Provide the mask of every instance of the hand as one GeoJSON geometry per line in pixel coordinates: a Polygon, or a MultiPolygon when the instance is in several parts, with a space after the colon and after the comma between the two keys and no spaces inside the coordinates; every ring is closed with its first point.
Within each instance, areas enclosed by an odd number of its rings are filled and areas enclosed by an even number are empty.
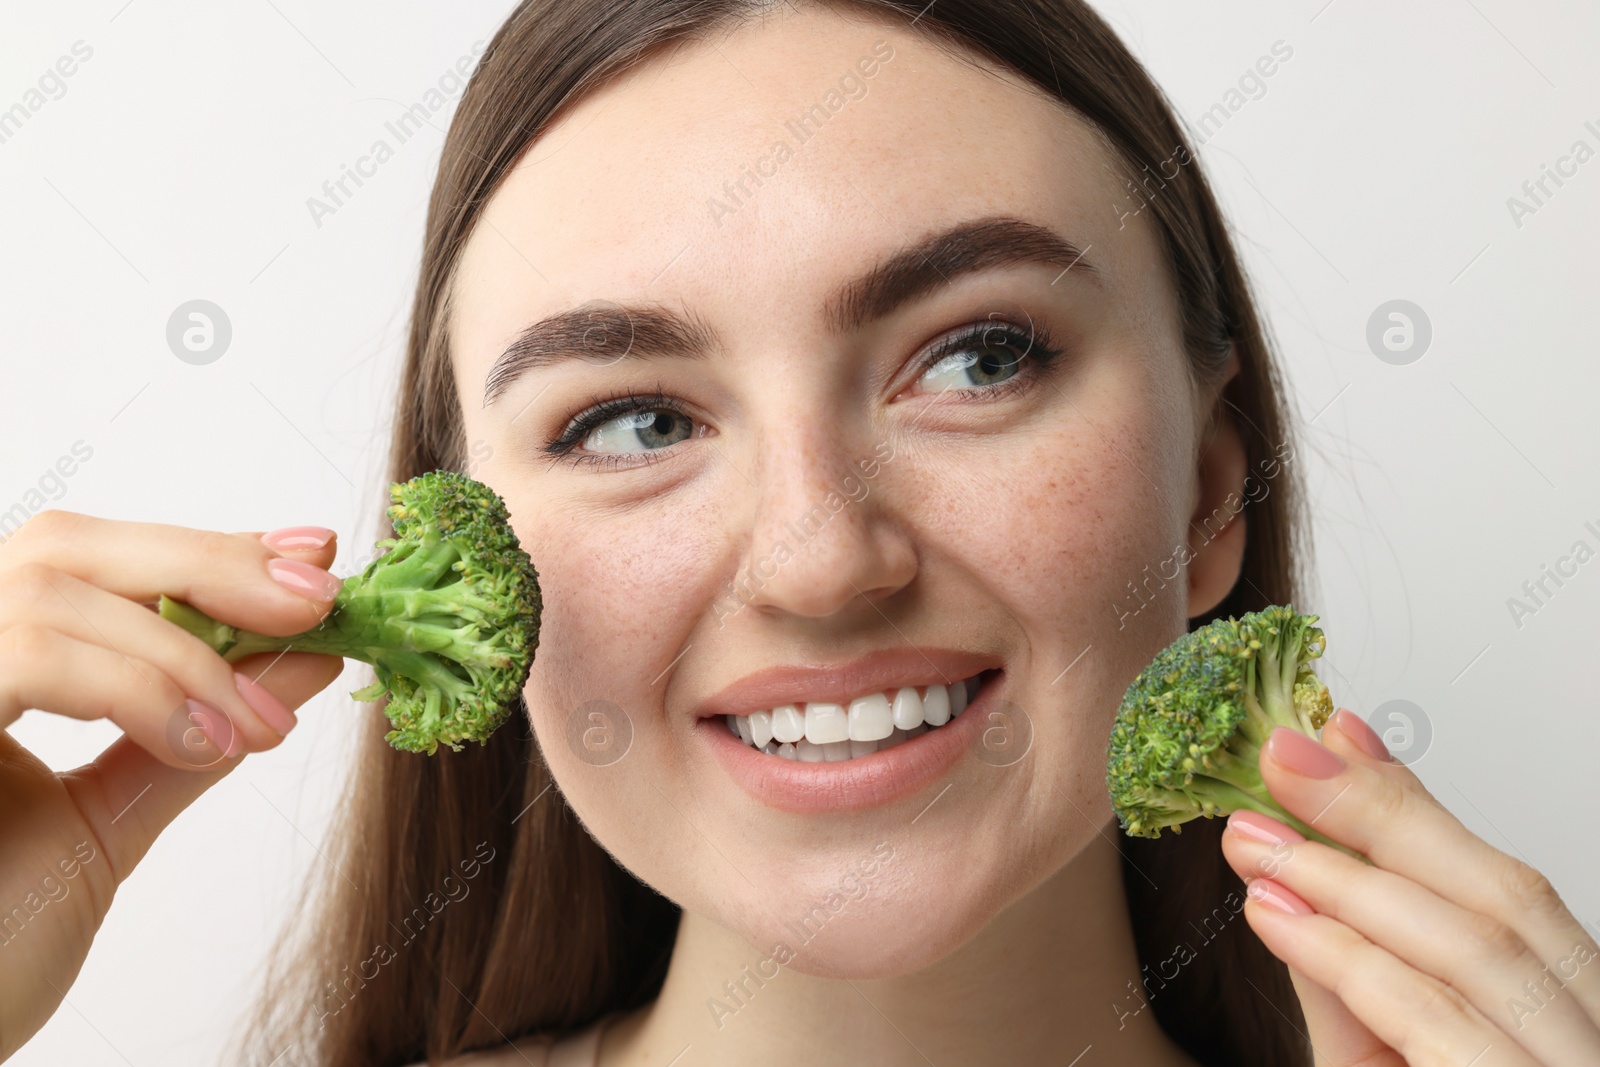
{"type": "Polygon", "coordinates": [[[58,775],[0,731],[0,1061],[14,1053],[53,1013],[75,978],[116,891],[170,820],[238,764],[243,754],[273,748],[296,722],[291,710],[333,681],[343,667],[337,657],[296,653],[253,656],[231,666],[199,640],[150,611],[160,593],[171,594],[226,622],[277,636],[310,629],[326,614],[338,583],[324,569],[335,557],[335,542],[305,527],[266,535],[221,533],[47,511],[31,519],[0,547],[0,729],[31,708],[79,719],[108,718],[125,732],[90,764],[58,775]]]}
{"type": "Polygon", "coordinates": [[[1258,765],[1270,793],[1287,811],[1371,859],[1371,865],[1301,836],[1279,822],[1247,811],[1233,814],[1221,839],[1226,860],[1249,885],[1244,914],[1269,951],[1289,965],[1319,1067],[1496,1067],[1534,1065],[1570,1067],[1600,1063],[1600,948],[1540,873],[1475,836],[1433,798],[1408,767],[1391,760],[1380,739],[1354,713],[1341,708],[1322,732],[1322,744],[1280,727],[1265,745],[1258,765]]]}

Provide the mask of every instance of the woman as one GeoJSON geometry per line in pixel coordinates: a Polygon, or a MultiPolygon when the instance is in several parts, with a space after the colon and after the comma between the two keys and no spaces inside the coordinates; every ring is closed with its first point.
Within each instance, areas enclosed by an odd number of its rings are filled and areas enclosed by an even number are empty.
{"type": "MultiPolygon", "coordinates": [[[[813,4],[698,0],[534,1],[520,7],[486,51],[449,133],[434,194],[399,411],[392,476],[466,465],[504,496],[539,571],[546,607],[526,716],[480,747],[424,758],[388,750],[374,711],[317,920],[236,1060],[278,1064],[539,1063],[557,1037],[556,1063],[1311,1064],[1436,1064],[1579,1064],[1600,1058],[1597,949],[1540,875],[1469,834],[1348,710],[1316,742],[1275,740],[1261,761],[1265,781],[1288,810],[1373,860],[1369,867],[1258,817],[1201,822],[1152,842],[1119,835],[1103,789],[1105,742],[1119,695],[1138,669],[1188,625],[1295,599],[1296,463],[1270,353],[1214,201],[1161,94],[1102,22],[1080,3],[1011,0],[813,4]],[[906,716],[886,741],[801,742],[860,704],[862,716],[906,716]]],[[[58,1006],[115,888],[164,824],[247,753],[272,747],[339,665],[301,654],[228,667],[138,605],[166,591],[234,624],[292,634],[328,609],[333,533],[306,528],[229,536],[46,512],[4,549],[4,707],[113,718],[129,734],[85,772],[56,777],[7,740],[8,886],[89,841],[88,887],[41,915],[4,973],[3,1048],[11,1051],[58,1006]],[[168,739],[174,724],[212,739],[201,755],[168,739]]]]}

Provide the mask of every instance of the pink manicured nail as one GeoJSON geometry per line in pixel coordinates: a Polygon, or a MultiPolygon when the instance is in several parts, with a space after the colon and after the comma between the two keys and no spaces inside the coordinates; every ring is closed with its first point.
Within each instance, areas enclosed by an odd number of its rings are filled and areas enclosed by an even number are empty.
{"type": "Polygon", "coordinates": [[[1358,716],[1347,709],[1340,708],[1332,718],[1340,731],[1364,751],[1375,759],[1392,762],[1393,758],[1381,738],[1358,716]]]}
{"type": "Polygon", "coordinates": [[[195,724],[216,749],[226,757],[231,758],[239,753],[242,746],[232,721],[220,710],[201,701],[191,699],[186,701],[189,713],[189,721],[195,724]]]}
{"type": "Polygon", "coordinates": [[[1280,726],[1274,729],[1265,746],[1266,751],[1276,760],[1291,770],[1311,778],[1326,779],[1340,772],[1345,766],[1345,762],[1336,754],[1300,731],[1280,726]]]}
{"type": "Polygon", "coordinates": [[[1242,809],[1234,812],[1227,818],[1227,827],[1252,840],[1274,846],[1303,842],[1305,837],[1280,821],[1253,811],[1242,809]]]}
{"type": "Polygon", "coordinates": [[[235,684],[242,698],[270,726],[283,737],[297,724],[297,718],[278,698],[263,686],[241,673],[235,671],[234,678],[235,684]]]}
{"type": "Polygon", "coordinates": [[[324,569],[299,561],[276,558],[267,561],[266,567],[271,577],[290,590],[309,599],[325,600],[333,598],[342,586],[341,580],[324,569]]]}
{"type": "Polygon", "coordinates": [[[1311,915],[1315,911],[1302,899],[1292,892],[1270,879],[1259,878],[1251,881],[1247,887],[1247,896],[1252,900],[1284,913],[1296,915],[1311,915]]]}
{"type": "Polygon", "coordinates": [[[297,526],[277,529],[262,535],[260,540],[269,547],[275,550],[298,550],[322,548],[335,536],[335,531],[315,526],[297,526]]]}

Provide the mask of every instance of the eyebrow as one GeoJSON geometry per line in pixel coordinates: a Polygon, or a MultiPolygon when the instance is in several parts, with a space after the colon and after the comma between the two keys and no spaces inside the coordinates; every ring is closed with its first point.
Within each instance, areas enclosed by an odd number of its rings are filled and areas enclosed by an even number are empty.
{"type": "MultiPolygon", "coordinates": [[[[1051,284],[1070,272],[1097,282],[1101,273],[1077,245],[1049,227],[1007,216],[993,216],[961,223],[917,241],[837,289],[824,306],[824,319],[832,333],[843,335],[885,316],[965,274],[1027,264],[1057,265],[1063,268],[1051,284]]],[[[683,358],[703,359],[720,347],[716,332],[696,317],[658,305],[622,305],[607,301],[591,301],[537,321],[521,331],[494,362],[485,381],[484,406],[489,405],[526,372],[575,359],[605,365],[624,359],[683,358]]]]}

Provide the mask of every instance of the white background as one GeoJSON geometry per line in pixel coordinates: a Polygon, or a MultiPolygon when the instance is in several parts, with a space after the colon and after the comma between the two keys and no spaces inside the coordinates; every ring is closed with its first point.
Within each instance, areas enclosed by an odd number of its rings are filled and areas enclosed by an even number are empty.
{"type": "MultiPolygon", "coordinates": [[[[1485,0],[1210,2],[1099,3],[1192,124],[1281,39],[1294,53],[1201,149],[1282,349],[1314,504],[1318,611],[1330,636],[1327,677],[1338,701],[1366,714],[1397,698],[1421,707],[1433,737],[1416,770],[1473,831],[1548,873],[1579,917],[1600,923],[1595,770],[1600,741],[1600,688],[1590,676],[1600,628],[1600,558],[1585,565],[1518,627],[1506,602],[1581,539],[1600,550],[1600,480],[1593,471],[1600,372],[1591,320],[1600,214],[1600,160],[1592,160],[1518,227],[1506,201],[1581,138],[1598,151],[1600,10],[1590,4],[1485,0]],[[1365,342],[1370,313],[1396,297],[1420,304],[1433,324],[1432,347],[1409,366],[1380,362],[1365,342]]],[[[52,506],[101,515],[229,530],[315,523],[341,531],[341,575],[367,554],[382,500],[386,433],[432,173],[452,103],[319,228],[305,203],[374,141],[505,16],[508,3],[108,0],[71,4],[0,3],[0,111],[15,103],[80,39],[94,54],[0,151],[0,511],[19,501],[78,440],[94,450],[52,506]],[[220,304],[234,327],[231,348],[211,366],[180,363],[164,339],[172,309],[196,297],[220,304]]],[[[301,713],[303,724],[278,750],[255,756],[178,819],[123,888],[65,1005],[13,1064],[212,1064],[254,990],[255,968],[309,876],[348,755],[351,672],[301,713]]],[[[84,762],[114,737],[114,726],[55,721],[31,711],[12,732],[58,769],[84,762]]]]}

